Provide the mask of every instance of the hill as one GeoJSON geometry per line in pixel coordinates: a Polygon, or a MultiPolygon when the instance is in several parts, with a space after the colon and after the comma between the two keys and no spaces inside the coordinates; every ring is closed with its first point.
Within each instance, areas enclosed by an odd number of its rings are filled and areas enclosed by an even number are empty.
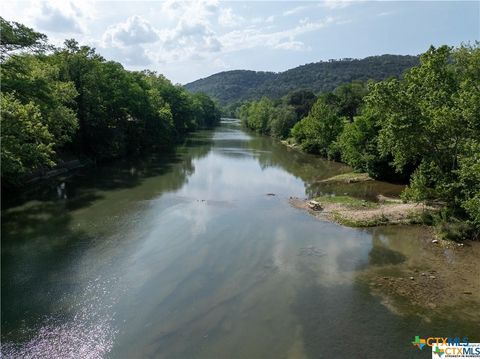
{"type": "Polygon", "coordinates": [[[184,85],[187,90],[193,92],[204,92],[208,95],[218,99],[221,104],[225,105],[244,100],[258,99],[264,96],[275,98],[281,97],[292,91],[300,88],[313,90],[315,92],[331,91],[341,84],[357,80],[366,81],[370,79],[379,81],[392,76],[398,77],[407,69],[418,64],[418,56],[386,55],[368,57],[363,59],[347,59],[323,61],[304,65],[279,73],[269,72],[260,72],[244,70],[224,71],[184,85]]]}

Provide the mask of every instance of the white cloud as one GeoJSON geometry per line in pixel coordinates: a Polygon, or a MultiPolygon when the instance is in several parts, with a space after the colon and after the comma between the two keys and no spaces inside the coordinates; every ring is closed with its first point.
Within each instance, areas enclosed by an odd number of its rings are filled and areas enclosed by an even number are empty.
{"type": "MultiPolygon", "coordinates": [[[[210,0],[201,0],[188,2],[169,0],[162,3],[160,10],[160,14],[165,20],[163,29],[155,29],[146,19],[139,16],[131,16],[126,22],[117,24],[109,27],[103,36],[103,46],[123,48],[124,56],[128,56],[131,63],[143,63],[150,61],[161,63],[183,60],[203,60],[208,54],[220,52],[222,45],[213,29],[212,19],[216,18],[219,12],[218,2],[210,0]]],[[[225,15],[234,17],[233,12],[225,15]]],[[[111,52],[119,53],[119,49],[111,52]]]]}
{"type": "Polygon", "coordinates": [[[388,11],[384,12],[381,12],[376,15],[378,16],[389,16],[395,14],[395,12],[393,11],[388,11]]]}
{"type": "Polygon", "coordinates": [[[103,39],[104,43],[113,46],[118,46],[122,47],[126,46],[156,42],[160,38],[157,32],[149,22],[140,16],[135,15],[128,18],[126,22],[117,24],[109,27],[103,35],[103,39]]]}
{"type": "Polygon", "coordinates": [[[183,57],[202,56],[206,53],[219,52],[222,46],[215,33],[210,27],[208,23],[200,22],[190,22],[185,19],[181,19],[175,28],[167,30],[162,34],[162,48],[167,51],[161,55],[165,58],[169,58],[178,59],[183,57]]]}
{"type": "Polygon", "coordinates": [[[287,41],[278,44],[273,48],[285,50],[299,51],[306,50],[310,50],[310,47],[305,46],[304,42],[298,41],[287,41]]]}
{"type": "Polygon", "coordinates": [[[300,41],[296,40],[296,37],[311,32],[315,31],[335,23],[336,19],[332,17],[328,17],[318,21],[305,21],[293,28],[280,31],[266,33],[259,29],[253,28],[249,28],[242,30],[238,30],[232,31],[220,37],[226,51],[233,51],[258,47],[279,48],[297,50],[306,48],[300,41]]]}
{"type": "Polygon", "coordinates": [[[311,7],[309,6],[306,5],[302,6],[298,6],[291,9],[287,10],[283,12],[283,16],[288,16],[296,14],[302,12],[307,9],[311,7]]]}
{"type": "Polygon", "coordinates": [[[33,3],[27,16],[37,26],[39,30],[50,31],[56,33],[83,33],[85,30],[84,22],[92,17],[88,12],[90,6],[90,2],[85,2],[85,4],[77,4],[71,1],[38,1],[33,3]]]}
{"type": "MultiPolygon", "coordinates": [[[[160,61],[178,60],[183,59],[202,58],[211,53],[215,53],[221,51],[222,45],[213,28],[212,20],[219,14],[219,9],[218,2],[214,0],[200,0],[187,2],[171,0],[168,0],[162,4],[161,11],[169,17],[174,26],[165,29],[160,32],[160,42],[161,50],[159,56],[160,61]]],[[[227,11],[223,16],[223,21],[229,21],[229,19],[239,20],[233,13],[227,11]]]]}
{"type": "Polygon", "coordinates": [[[161,4],[161,14],[170,19],[175,23],[182,19],[188,20],[194,23],[199,22],[210,22],[210,18],[217,14],[219,9],[219,4],[217,0],[199,0],[189,1],[171,0],[167,0],[161,4]]]}
{"type": "Polygon", "coordinates": [[[270,23],[273,23],[275,18],[275,16],[271,15],[267,17],[257,17],[253,18],[250,20],[252,24],[270,23]]]}
{"type": "Polygon", "coordinates": [[[238,26],[244,22],[245,20],[244,18],[238,15],[234,14],[232,9],[231,8],[228,8],[224,9],[220,9],[220,13],[218,18],[218,22],[221,26],[226,27],[234,27],[238,26]]]}
{"type": "MultiPolygon", "coordinates": [[[[356,2],[353,0],[323,0],[319,5],[330,9],[335,9],[344,8],[350,5],[354,2],[356,2]]],[[[358,2],[362,0],[356,0],[358,2]]]]}

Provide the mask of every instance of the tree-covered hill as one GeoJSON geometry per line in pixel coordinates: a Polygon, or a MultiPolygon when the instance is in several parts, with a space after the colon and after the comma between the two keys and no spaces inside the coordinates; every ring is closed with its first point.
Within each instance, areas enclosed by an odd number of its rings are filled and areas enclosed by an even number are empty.
{"type": "Polygon", "coordinates": [[[258,99],[264,96],[272,98],[279,98],[294,90],[301,88],[309,89],[315,92],[321,92],[332,91],[341,84],[357,80],[364,81],[371,79],[376,80],[382,80],[392,76],[398,77],[406,70],[418,64],[418,56],[386,55],[369,57],[362,59],[346,59],[312,63],[300,66],[280,73],[266,72],[259,72],[243,70],[226,71],[186,84],[185,88],[192,92],[203,92],[219,100],[222,105],[227,105],[238,101],[258,99]]]}

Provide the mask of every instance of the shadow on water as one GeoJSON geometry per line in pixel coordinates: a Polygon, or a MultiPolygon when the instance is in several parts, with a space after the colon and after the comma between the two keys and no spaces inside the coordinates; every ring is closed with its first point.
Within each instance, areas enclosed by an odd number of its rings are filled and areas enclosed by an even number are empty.
{"type": "Polygon", "coordinates": [[[389,248],[374,234],[372,237],[372,248],[369,253],[369,261],[370,265],[378,266],[379,265],[396,264],[400,264],[406,260],[406,256],[399,252],[389,248]]]}
{"type": "Polygon", "coordinates": [[[342,173],[352,172],[351,168],[341,163],[324,160],[315,155],[307,154],[295,149],[288,148],[277,140],[264,136],[255,136],[248,143],[249,148],[255,150],[256,156],[259,162],[263,168],[270,167],[279,167],[299,178],[305,183],[305,189],[307,196],[311,198],[320,195],[348,195],[354,197],[373,201],[377,201],[378,194],[390,197],[398,197],[405,186],[379,181],[369,181],[361,183],[323,183],[321,181],[342,173]]]}
{"type": "MultiPolygon", "coordinates": [[[[48,316],[51,312],[56,310],[52,300],[66,292],[71,292],[74,287],[58,286],[55,277],[55,273],[64,273],[75,256],[79,255],[80,244],[89,243],[93,238],[82,230],[78,230],[70,228],[71,218],[63,204],[53,202],[36,202],[19,209],[9,211],[2,214],[2,256],[1,267],[2,273],[1,290],[2,340],[11,331],[19,328],[19,324],[25,327],[32,327],[41,317],[48,316]]],[[[19,331],[15,336],[23,332],[19,331]]]]}
{"type": "Polygon", "coordinates": [[[62,298],[79,296],[84,288],[74,281],[78,269],[75,265],[89,249],[105,239],[108,233],[106,218],[116,216],[130,209],[131,205],[140,200],[148,200],[166,191],[172,191],[182,187],[195,170],[194,160],[206,156],[212,148],[212,132],[205,131],[194,135],[169,153],[151,154],[147,157],[126,159],[93,168],[82,169],[69,176],[38,184],[36,189],[3,196],[1,220],[1,273],[1,318],[2,340],[20,342],[28,339],[33,334],[24,329],[37,327],[46,317],[60,314],[65,319],[74,314],[62,306],[62,298]],[[104,201],[105,205],[94,213],[80,211],[104,201]],[[128,189],[120,200],[108,193],[128,189]],[[146,187],[145,182],[157,177],[159,181],[151,181],[146,187]],[[84,225],[77,224],[79,215],[84,225]],[[60,183],[64,183],[64,188],[59,192],[60,183]]]}

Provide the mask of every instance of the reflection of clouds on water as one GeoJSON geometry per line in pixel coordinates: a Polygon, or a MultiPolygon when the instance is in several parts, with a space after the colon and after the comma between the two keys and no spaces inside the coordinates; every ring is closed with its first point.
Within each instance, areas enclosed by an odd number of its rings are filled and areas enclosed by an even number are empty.
{"type": "Polygon", "coordinates": [[[176,194],[194,199],[217,200],[231,201],[232,200],[243,199],[249,196],[262,196],[271,192],[287,196],[303,196],[305,192],[305,188],[304,183],[300,179],[281,169],[273,167],[269,167],[262,169],[257,161],[245,160],[241,158],[231,159],[232,164],[225,168],[222,156],[212,151],[211,153],[194,164],[197,170],[188,180],[188,185],[179,190],[176,194]]]}
{"type": "Polygon", "coordinates": [[[195,201],[186,206],[183,206],[176,211],[175,210],[175,215],[182,217],[188,224],[188,228],[190,232],[191,236],[196,237],[206,232],[207,228],[207,224],[211,216],[210,215],[211,208],[203,201],[195,201]]]}
{"type": "Polygon", "coordinates": [[[278,227],[275,234],[272,253],[274,265],[281,271],[286,271],[285,260],[285,244],[287,236],[286,232],[282,227],[278,227]]]}
{"type": "MultiPolygon", "coordinates": [[[[326,222],[321,222],[312,224],[316,229],[311,238],[306,243],[315,247],[325,255],[318,257],[299,257],[303,264],[306,264],[315,274],[317,282],[324,286],[333,286],[352,283],[356,275],[356,271],[366,263],[368,262],[368,253],[371,246],[370,237],[367,233],[339,226],[335,224],[326,222]]],[[[313,272],[309,271],[310,275],[313,272]]]]}
{"type": "Polygon", "coordinates": [[[8,358],[41,358],[62,359],[75,358],[98,359],[103,358],[111,351],[117,332],[113,325],[114,315],[112,308],[119,298],[114,298],[107,288],[118,281],[102,281],[98,280],[88,285],[78,304],[72,308],[72,318],[66,321],[63,316],[46,318],[31,339],[22,344],[5,343],[2,339],[1,357],[8,358]]]}

